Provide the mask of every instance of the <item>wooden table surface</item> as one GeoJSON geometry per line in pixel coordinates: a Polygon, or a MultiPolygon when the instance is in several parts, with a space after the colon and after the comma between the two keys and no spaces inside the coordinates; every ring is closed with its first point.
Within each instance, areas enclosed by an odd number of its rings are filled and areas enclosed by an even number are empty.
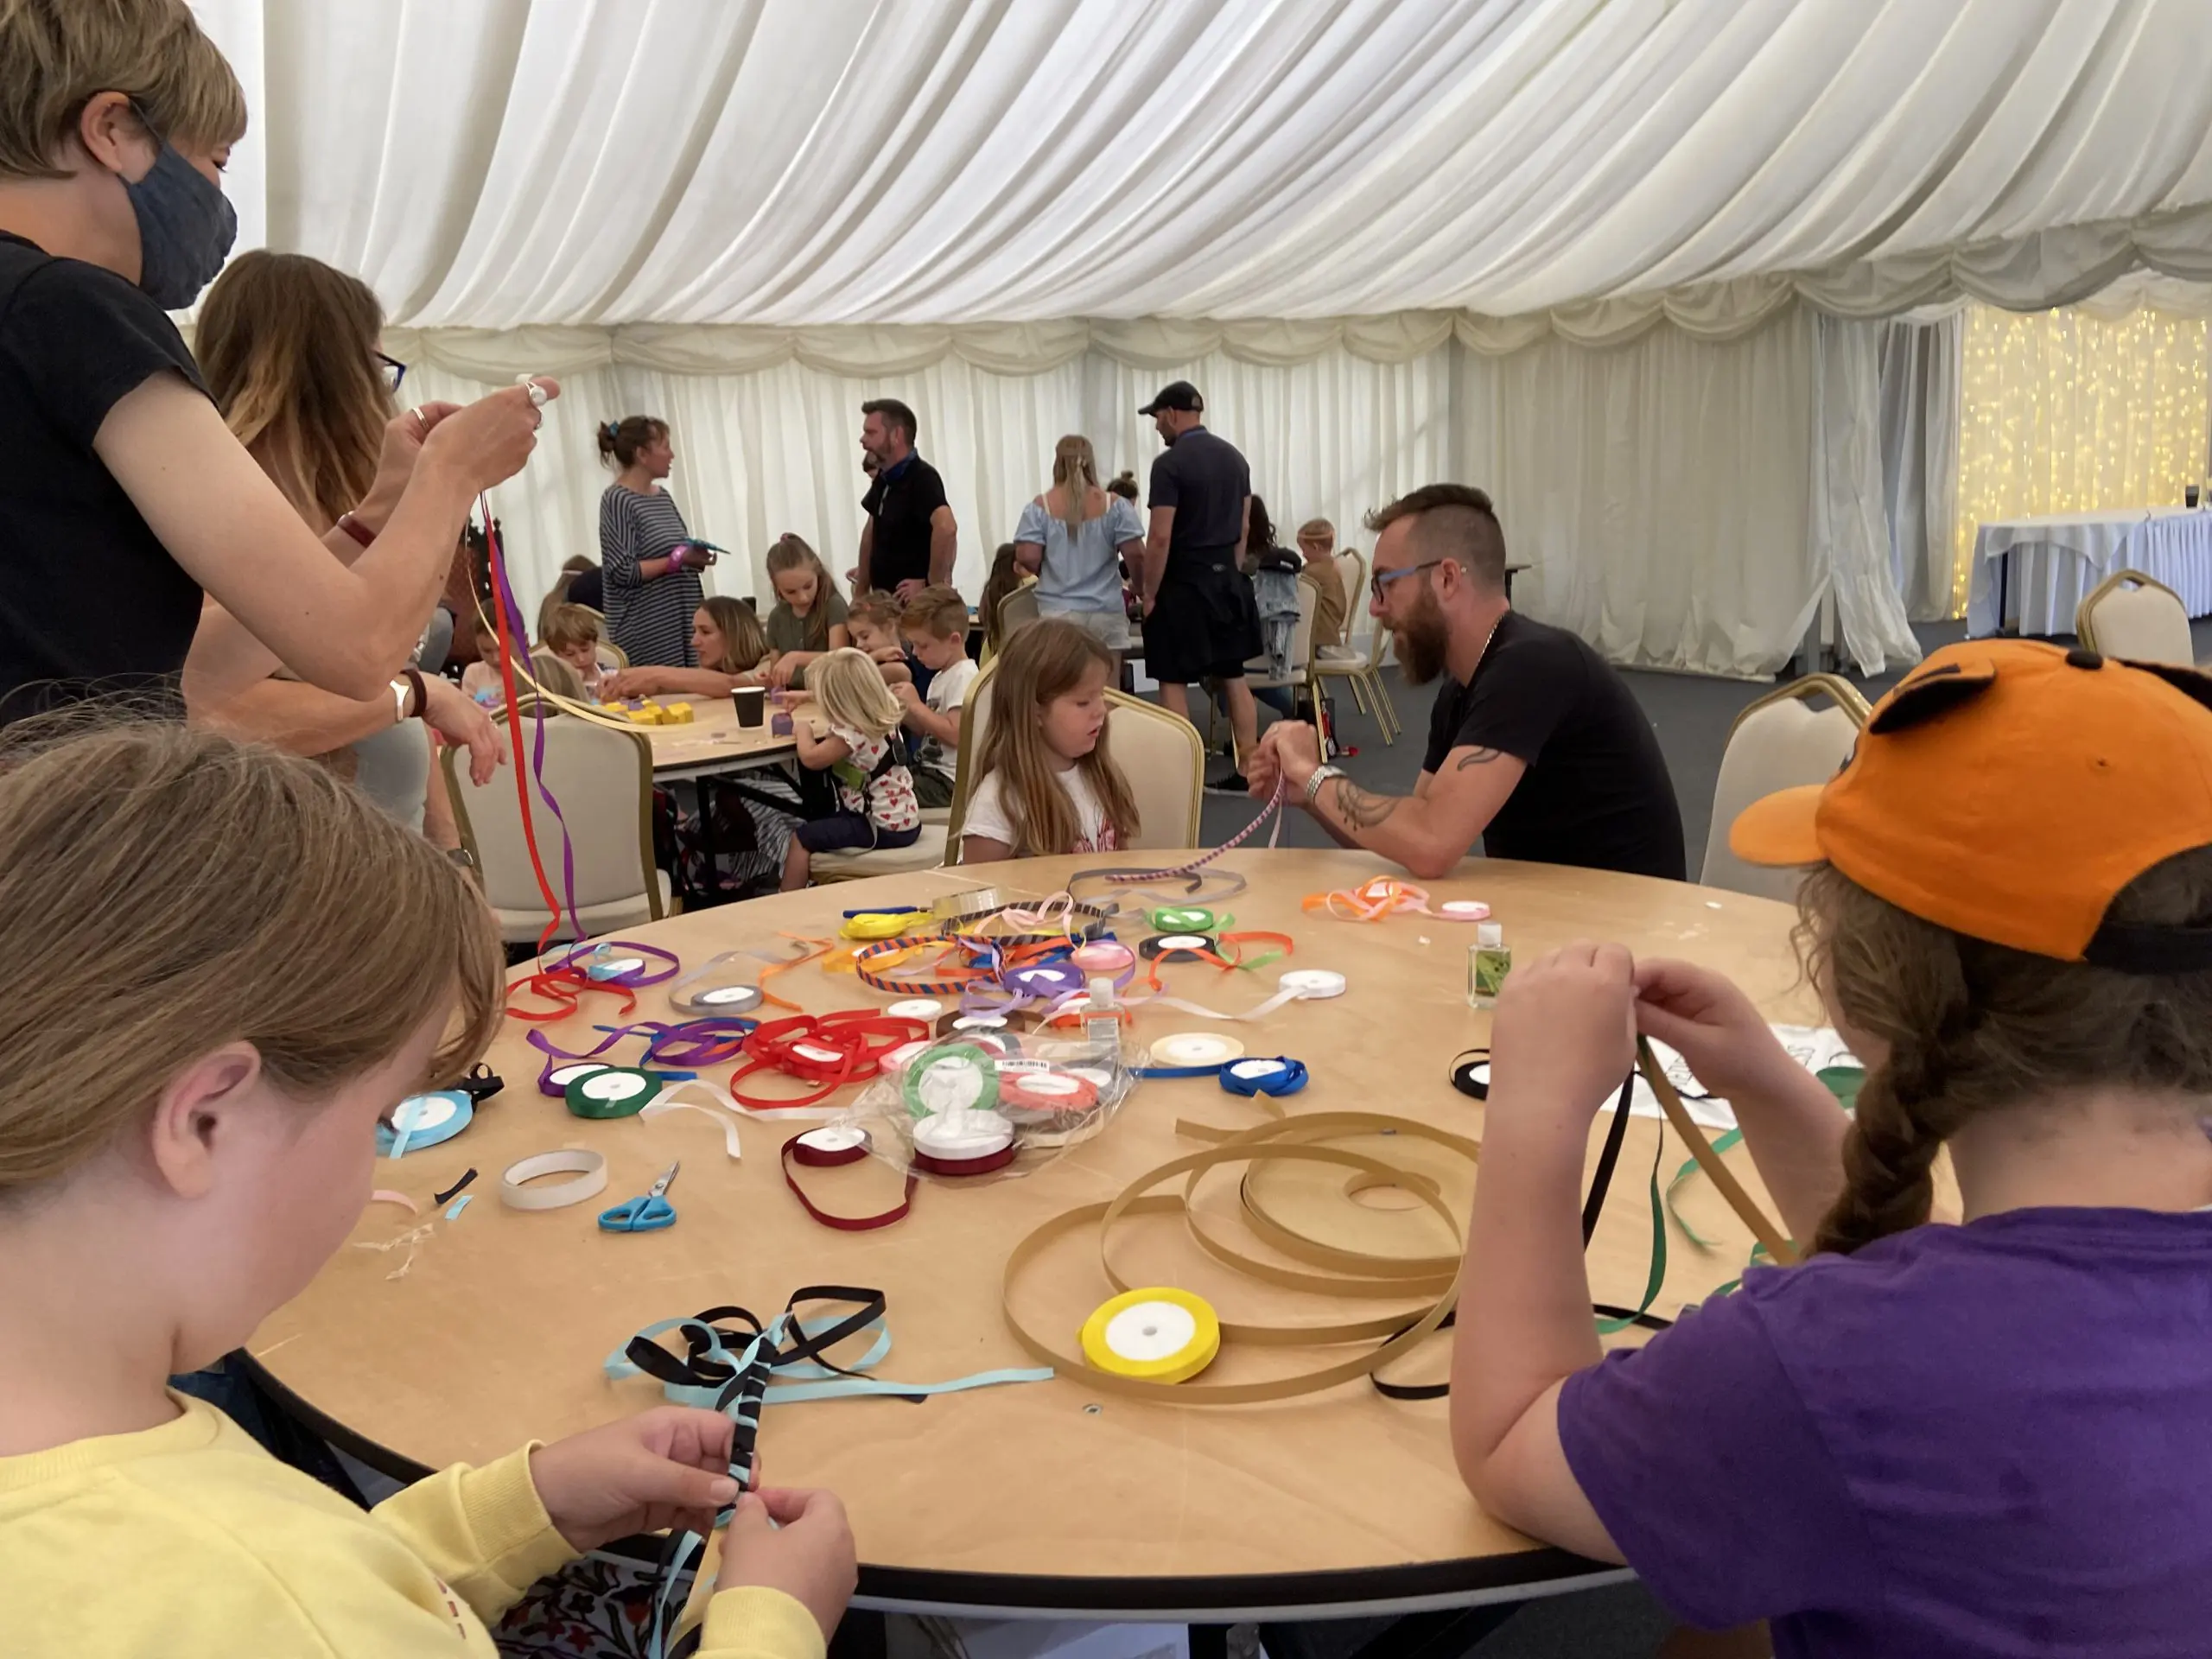
{"type": "Polygon", "coordinates": [[[696,714],[692,723],[677,726],[639,727],[652,746],[655,779],[664,783],[714,771],[766,764],[796,752],[792,737],[774,735],[769,722],[776,710],[770,708],[761,727],[741,728],[731,698],[666,693],[654,699],[663,704],[688,702],[696,714]]]}
{"type": "MultiPolygon", "coordinates": [[[[1249,1128],[1261,1116],[1207,1079],[1142,1082],[1103,1134],[1025,1178],[969,1185],[925,1182],[906,1219],[874,1233],[833,1232],[810,1219],[784,1185],[775,1154],[797,1125],[744,1120],[742,1163],[727,1160],[720,1126],[688,1112],[652,1121],[582,1122],[536,1090],[539,1058],[512,1020],[488,1058],[508,1084],[461,1137],[377,1167],[377,1182],[426,1199],[474,1166],[476,1203],[421,1241],[404,1276],[390,1277],[406,1251],[348,1248],[257,1334],[251,1351],[315,1415],[388,1464],[480,1460],[658,1402],[656,1383],[605,1377],[601,1360],[645,1324],[733,1301],[766,1315],[809,1282],[881,1287],[894,1341],[880,1375],[919,1382],[1030,1363],[1002,1322],[1000,1275],[1010,1247],[1050,1216],[1111,1196],[1135,1176],[1194,1147],[1173,1130],[1178,1116],[1249,1128]],[[607,1197],[551,1212],[516,1212],[498,1202],[499,1172],[518,1157],[564,1145],[600,1148],[610,1161],[607,1197]],[[635,1236],[601,1233],[594,1217],[680,1157],[673,1229],[635,1236]]],[[[769,1480],[836,1488],[852,1512],[866,1597],[877,1605],[1084,1611],[1140,1618],[1502,1600],[1604,1570],[1530,1541],[1482,1514],[1453,1471],[1443,1402],[1392,1403],[1362,1381],[1271,1405],[1193,1408],[1103,1398],[1077,1376],[927,1400],[851,1399],[773,1408],[760,1441],[769,1480]]],[[[1287,1006],[1255,1025],[1222,1026],[1255,1052],[1304,1059],[1313,1077],[1289,1110],[1387,1110],[1478,1136],[1482,1111],[1446,1080],[1454,1053],[1486,1042],[1488,1020],[1464,999],[1471,926],[1412,915],[1362,925],[1300,911],[1300,898],[1378,873],[1367,855],[1286,849],[1229,855],[1251,887],[1224,904],[1240,926],[1293,933],[1295,965],[1346,974],[1347,995],[1287,1006]]],[[[1784,906],[1713,889],[1550,866],[1470,861],[1432,893],[1488,900],[1520,963],[1577,937],[1618,938],[1639,953],[1682,956],[1730,972],[1775,1020],[1819,1024],[1818,1003],[1796,980],[1784,906]]],[[[983,872],[943,871],[829,887],[706,911],[635,931],[693,964],[732,948],[775,949],[784,934],[827,936],[844,909],[976,888],[983,872]]],[[[1272,1289],[1217,1268],[1169,1220],[1128,1224],[1116,1249],[1129,1271],[1199,1291],[1230,1317],[1283,1322],[1357,1317],[1363,1305],[1272,1289]]],[[[1596,1299],[1634,1306],[1647,1273],[1648,1183],[1659,1125],[1635,1119],[1590,1259],[1596,1299]]],[[[1025,1313],[1064,1343],[1108,1292],[1088,1233],[1040,1257],[1022,1293],[1025,1313]]],[[[1702,1254],[1674,1230],[1662,1314],[1737,1276],[1751,1240],[1701,1183],[1684,1209],[1719,1249],[1702,1254]]],[[[1197,963],[1167,970],[1169,991],[1224,1010],[1252,1007],[1273,988],[1275,968],[1232,978],[1197,963]]],[[[893,999],[810,963],[771,982],[811,1012],[887,1004],[893,999]]],[[[811,1173],[818,1201],[866,1212],[885,1206],[896,1177],[873,1164],[811,1173]]],[[[1007,895],[1050,893],[1099,855],[992,866],[989,880],[1007,895]]],[[[1308,1370],[1345,1351],[1224,1354],[1211,1381],[1308,1370]]],[[[587,1048],[615,1001],[588,996],[585,1013],[546,1028],[563,1048],[587,1048]]],[[[353,1230],[355,1244],[384,1244],[418,1224],[379,1204],[353,1230]]],[[[1133,1041],[1207,1026],[1188,1014],[1139,1011],[1133,1041]]],[[[1442,1377],[1448,1338],[1397,1368],[1405,1381],[1442,1377]]],[[[657,988],[641,993],[634,1019],[669,1016],[657,988]]],[[[1764,1199],[1741,1149],[1730,1160],[1764,1199]]],[[[1685,1155],[1670,1136],[1666,1173],[1685,1155]]]]}

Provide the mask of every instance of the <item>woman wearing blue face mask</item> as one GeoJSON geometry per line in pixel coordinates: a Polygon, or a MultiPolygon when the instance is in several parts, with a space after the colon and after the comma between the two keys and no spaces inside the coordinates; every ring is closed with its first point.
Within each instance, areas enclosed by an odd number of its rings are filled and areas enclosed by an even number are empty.
{"type": "Polygon", "coordinates": [[[219,176],[246,118],[236,77],[180,0],[0,0],[0,56],[10,86],[0,103],[0,450],[10,461],[0,478],[0,721],[103,690],[148,692],[215,705],[283,664],[302,678],[348,697],[407,694],[397,680],[442,591],[457,538],[475,496],[521,467],[542,418],[527,387],[499,392],[466,408],[424,404],[389,424],[374,485],[321,543],[225,426],[168,311],[190,305],[227,256],[237,224],[219,176]]]}

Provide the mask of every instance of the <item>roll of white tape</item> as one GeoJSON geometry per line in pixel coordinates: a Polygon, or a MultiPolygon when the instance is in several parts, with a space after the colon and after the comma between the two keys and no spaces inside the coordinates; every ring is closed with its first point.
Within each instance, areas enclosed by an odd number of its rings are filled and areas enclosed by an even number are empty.
{"type": "Polygon", "coordinates": [[[585,1149],[564,1149],[532,1155],[509,1166],[501,1176],[499,1191],[502,1202],[510,1207],[527,1211],[543,1211],[567,1207],[602,1192],[607,1185],[607,1163],[602,1154],[585,1149]],[[538,1185],[526,1185],[543,1177],[565,1173],[573,1179],[538,1185]]]}

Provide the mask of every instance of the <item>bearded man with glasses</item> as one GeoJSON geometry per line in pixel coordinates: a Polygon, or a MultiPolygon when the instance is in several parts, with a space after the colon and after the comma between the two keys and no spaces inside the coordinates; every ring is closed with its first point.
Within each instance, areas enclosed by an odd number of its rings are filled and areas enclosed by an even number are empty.
{"type": "Polygon", "coordinates": [[[1278,721],[1258,743],[1249,768],[1251,794],[1266,799],[1278,782],[1342,845],[1376,852],[1424,880],[1443,876],[1482,839],[1487,855],[1686,879],[1681,814],[1653,729],[1618,671],[1579,637],[1514,612],[1505,594],[1505,542],[1489,496],[1471,486],[1437,483],[1415,491],[1368,517],[1367,528],[1376,533],[1370,613],[1389,631],[1406,680],[1417,686],[1445,676],[1433,708],[1424,765],[1411,797],[1370,792],[1320,759],[1317,734],[1306,723],[1278,721]]]}

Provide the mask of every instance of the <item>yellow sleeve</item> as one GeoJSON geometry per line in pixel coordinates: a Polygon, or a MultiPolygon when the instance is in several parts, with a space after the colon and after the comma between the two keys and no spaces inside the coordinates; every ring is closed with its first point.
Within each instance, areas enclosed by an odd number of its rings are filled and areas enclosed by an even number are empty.
{"type": "Polygon", "coordinates": [[[534,1487],[528,1467],[533,1444],[480,1469],[460,1464],[422,1479],[376,1507],[372,1516],[422,1557],[440,1579],[464,1599],[486,1624],[494,1624],[534,1582],[576,1558],[577,1554],[554,1527],[534,1487]]]}
{"type": "Polygon", "coordinates": [[[801,1603],[782,1591],[757,1586],[741,1586],[716,1592],[709,1603],[696,1659],[825,1659],[826,1643],[814,1617],[801,1603]]]}

